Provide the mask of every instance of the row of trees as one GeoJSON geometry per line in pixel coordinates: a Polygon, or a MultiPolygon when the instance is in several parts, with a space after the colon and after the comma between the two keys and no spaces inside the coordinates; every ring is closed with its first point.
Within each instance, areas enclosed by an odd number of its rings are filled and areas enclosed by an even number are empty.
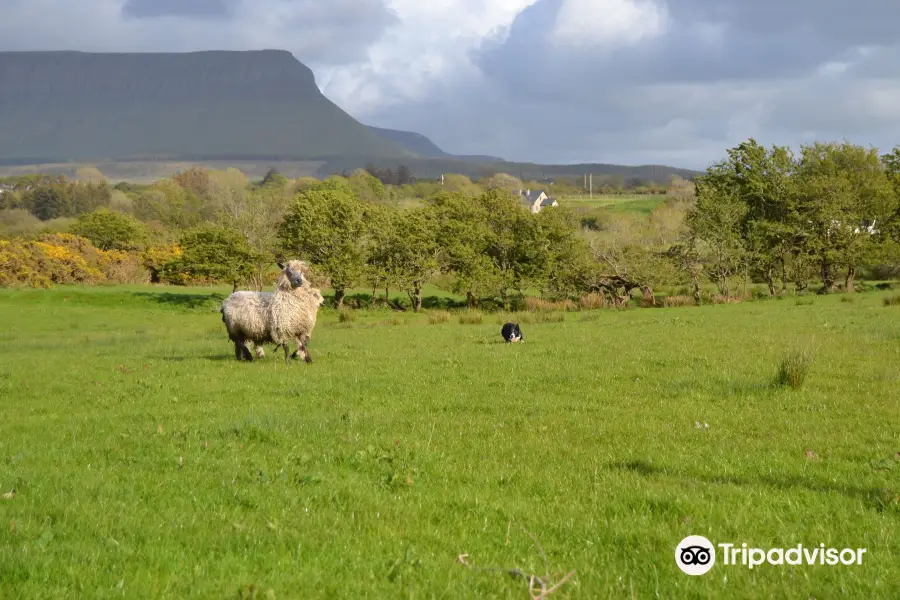
{"type": "Polygon", "coordinates": [[[10,216],[32,215],[47,189],[61,197],[82,199],[69,210],[65,231],[82,236],[102,251],[133,253],[150,270],[151,280],[182,283],[220,281],[262,289],[271,283],[273,262],[282,256],[308,259],[322,277],[329,279],[339,306],[350,288],[407,292],[415,310],[422,306],[423,287],[430,282],[466,297],[470,305],[487,298],[508,306],[512,297],[530,290],[558,299],[600,292],[615,305],[628,302],[633,291],[639,291],[650,304],[659,285],[689,285],[699,303],[704,282],[714,282],[723,296],[730,297],[741,282],[765,282],[773,295],[792,287],[802,292],[818,277],[826,293],[842,286],[850,292],[860,272],[896,277],[900,253],[900,148],[880,157],[877,151],[849,144],[816,144],[802,147],[797,157],[784,147],[765,148],[752,139],[732,149],[695,182],[675,178],[668,187],[666,201],[647,216],[603,211],[582,214],[565,206],[530,214],[513,193],[524,182],[502,173],[475,182],[457,174],[439,182],[416,182],[422,196],[393,201],[400,187],[387,185],[365,169],[321,182],[311,178],[291,180],[272,170],[260,181],[250,182],[239,170],[215,171],[195,168],[149,185],[119,184],[112,188],[95,174],[73,181],[42,177],[18,182],[13,193],[3,193],[0,228],[10,216]],[[108,194],[91,203],[83,199],[98,189],[108,194]]]}
{"type": "Polygon", "coordinates": [[[857,275],[863,266],[885,266],[897,262],[900,233],[900,148],[880,157],[877,150],[846,143],[817,143],[803,146],[797,157],[786,147],[765,148],[752,139],[728,151],[728,158],[714,165],[697,182],[697,201],[687,218],[688,234],[673,250],[673,255],[691,276],[697,290],[701,273],[716,283],[722,293],[729,296],[734,278],[764,280],[773,296],[792,282],[797,290],[804,290],[818,274],[825,293],[835,291],[842,277],[844,290],[852,293],[857,275]]]}
{"type": "Polygon", "coordinates": [[[498,297],[506,305],[510,293],[531,286],[545,287],[551,283],[554,262],[565,246],[577,238],[577,221],[570,211],[545,211],[536,215],[530,214],[513,195],[497,190],[487,192],[476,198],[460,193],[440,193],[420,208],[398,209],[361,201],[348,184],[338,180],[328,180],[299,194],[278,228],[279,250],[287,254],[303,257],[328,278],[335,293],[335,304],[340,307],[347,290],[362,284],[374,290],[393,288],[407,292],[415,311],[422,306],[422,288],[441,273],[454,276],[453,291],[466,295],[470,304],[485,296],[498,297]]]}

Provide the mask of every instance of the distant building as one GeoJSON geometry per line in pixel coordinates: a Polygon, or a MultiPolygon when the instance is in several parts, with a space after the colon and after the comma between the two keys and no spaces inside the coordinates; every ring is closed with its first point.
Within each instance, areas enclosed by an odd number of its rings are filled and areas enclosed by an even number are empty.
{"type": "Polygon", "coordinates": [[[524,190],[519,190],[518,193],[524,205],[529,208],[531,214],[536,214],[546,207],[554,207],[559,205],[556,199],[550,197],[542,190],[533,190],[528,189],[524,190]]]}

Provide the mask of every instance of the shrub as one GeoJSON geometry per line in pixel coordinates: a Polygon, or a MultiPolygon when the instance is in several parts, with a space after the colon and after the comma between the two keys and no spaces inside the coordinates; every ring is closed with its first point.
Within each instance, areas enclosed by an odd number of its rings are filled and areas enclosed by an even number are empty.
{"type": "Polygon", "coordinates": [[[437,311],[431,312],[428,316],[428,323],[433,325],[440,324],[449,323],[451,316],[449,312],[443,311],[437,311]]]}
{"type": "Polygon", "coordinates": [[[810,306],[814,304],[814,298],[811,296],[802,296],[804,297],[799,297],[795,299],[795,306],[810,306]]]}
{"type": "Polygon", "coordinates": [[[795,389],[799,389],[803,384],[807,376],[811,363],[811,357],[807,352],[799,351],[795,351],[782,360],[776,375],[776,384],[783,387],[786,386],[795,389]]]}
{"type": "Polygon", "coordinates": [[[338,321],[341,323],[351,323],[356,321],[357,317],[356,313],[348,309],[342,309],[338,311],[338,321]]]}
{"type": "Polygon", "coordinates": [[[579,307],[583,310],[590,310],[604,308],[608,306],[608,301],[605,295],[598,293],[590,293],[579,298],[579,307]]]}
{"type": "Polygon", "coordinates": [[[679,295],[675,296],[668,296],[663,299],[663,305],[666,307],[676,307],[695,306],[696,303],[693,297],[688,295],[679,295]]]}
{"type": "Polygon", "coordinates": [[[0,210],[0,236],[12,239],[13,238],[30,234],[39,230],[42,226],[42,222],[25,209],[16,208],[0,210]]]}
{"type": "Polygon", "coordinates": [[[88,263],[83,256],[69,247],[41,241],[31,241],[17,240],[13,242],[2,242],[0,249],[0,285],[7,286],[49,287],[51,283],[63,284],[82,283],[96,283],[106,279],[98,267],[88,263]]]}
{"type": "Polygon", "coordinates": [[[122,284],[141,283],[148,283],[151,276],[142,263],[140,255],[134,253],[118,251],[109,251],[101,254],[99,267],[109,282],[122,284]]]}
{"type": "Polygon", "coordinates": [[[119,251],[106,252],[95,247],[87,239],[68,233],[44,234],[36,241],[20,239],[5,243],[0,251],[0,285],[5,286],[19,285],[35,287],[49,287],[51,283],[64,284],[94,284],[103,282],[122,283],[142,283],[147,281],[148,275],[137,254],[119,251]]]}
{"type": "Polygon", "coordinates": [[[853,303],[855,299],[851,296],[843,295],[845,296],[842,296],[840,301],[843,303],[853,303]]]}
{"type": "Polygon", "coordinates": [[[540,298],[527,297],[524,304],[527,311],[534,312],[571,311],[577,310],[575,303],[569,299],[558,301],[551,301],[540,298]]]}
{"type": "Polygon", "coordinates": [[[166,265],[173,262],[181,256],[182,250],[178,244],[172,244],[163,246],[154,246],[146,249],[140,256],[142,264],[149,272],[150,280],[153,283],[167,282],[167,274],[164,268],[166,265]]]}
{"type": "Polygon", "coordinates": [[[900,306],[900,294],[893,294],[895,295],[885,297],[883,300],[884,307],[895,306],[900,306]]]}
{"type": "Polygon", "coordinates": [[[146,229],[142,223],[133,217],[125,214],[104,209],[100,209],[93,212],[80,215],[76,223],[72,226],[71,231],[88,239],[98,248],[104,250],[127,250],[136,249],[142,246],[147,236],[146,229]]]}
{"type": "Polygon", "coordinates": [[[0,287],[24,286],[38,288],[49,288],[51,284],[50,278],[40,271],[36,255],[38,251],[28,243],[17,243],[0,240],[0,287]]]}
{"type": "Polygon", "coordinates": [[[71,233],[71,229],[75,224],[77,222],[75,218],[69,217],[58,217],[43,222],[40,231],[41,234],[46,234],[71,233]]]}
{"type": "Polygon", "coordinates": [[[254,250],[248,245],[244,236],[236,231],[218,226],[206,225],[188,231],[183,234],[179,244],[183,251],[179,257],[166,264],[162,269],[170,276],[180,276],[192,281],[232,283],[236,291],[240,282],[244,281],[253,275],[258,257],[254,250]]]}
{"type": "Polygon", "coordinates": [[[483,323],[483,315],[480,311],[474,310],[467,310],[459,315],[458,320],[459,324],[468,325],[479,325],[483,323]]]}

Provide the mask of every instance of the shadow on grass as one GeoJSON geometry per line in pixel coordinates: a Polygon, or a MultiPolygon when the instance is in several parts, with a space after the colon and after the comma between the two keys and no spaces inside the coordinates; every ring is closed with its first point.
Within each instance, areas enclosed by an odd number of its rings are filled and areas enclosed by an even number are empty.
{"type": "Polygon", "coordinates": [[[183,294],[164,292],[134,292],[132,296],[151,302],[162,305],[189,310],[203,309],[218,309],[225,297],[224,295],[218,293],[204,294],[187,293],[183,294]]]}
{"type": "Polygon", "coordinates": [[[179,363],[194,360],[199,360],[219,362],[232,361],[236,361],[233,352],[227,354],[196,356],[159,356],[153,358],[167,362],[172,362],[179,363]]]}
{"type": "MultiPolygon", "coordinates": [[[[412,311],[412,302],[406,296],[391,296],[389,304],[385,302],[384,296],[376,296],[374,303],[371,294],[366,293],[348,294],[344,300],[344,305],[350,308],[363,309],[386,307],[399,311],[412,311]]],[[[433,296],[428,296],[422,298],[422,308],[428,310],[447,310],[465,308],[466,302],[447,297],[433,296]]],[[[325,306],[333,306],[334,293],[324,294],[325,306]]]]}
{"type": "Polygon", "coordinates": [[[896,511],[900,510],[898,491],[881,488],[864,488],[837,484],[795,476],[778,477],[772,476],[743,477],[731,475],[698,475],[686,472],[674,467],[659,468],[644,460],[613,463],[608,466],[613,469],[631,472],[647,478],[663,477],[678,479],[686,483],[700,483],[716,485],[724,485],[764,487],[787,491],[801,489],[812,492],[825,494],[836,493],[852,499],[860,500],[870,508],[882,512],[891,507],[896,511]]]}

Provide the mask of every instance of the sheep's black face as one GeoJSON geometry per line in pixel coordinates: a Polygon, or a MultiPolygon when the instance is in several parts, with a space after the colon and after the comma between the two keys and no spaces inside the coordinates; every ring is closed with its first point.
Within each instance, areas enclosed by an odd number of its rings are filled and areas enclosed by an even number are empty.
{"type": "Polygon", "coordinates": [[[306,280],[302,270],[307,266],[303,261],[293,260],[286,263],[279,262],[278,265],[282,272],[282,281],[277,285],[283,286],[285,281],[293,289],[303,286],[306,280]]]}
{"type": "Polygon", "coordinates": [[[286,274],[291,285],[294,289],[303,286],[304,280],[302,272],[290,270],[286,274]]]}

